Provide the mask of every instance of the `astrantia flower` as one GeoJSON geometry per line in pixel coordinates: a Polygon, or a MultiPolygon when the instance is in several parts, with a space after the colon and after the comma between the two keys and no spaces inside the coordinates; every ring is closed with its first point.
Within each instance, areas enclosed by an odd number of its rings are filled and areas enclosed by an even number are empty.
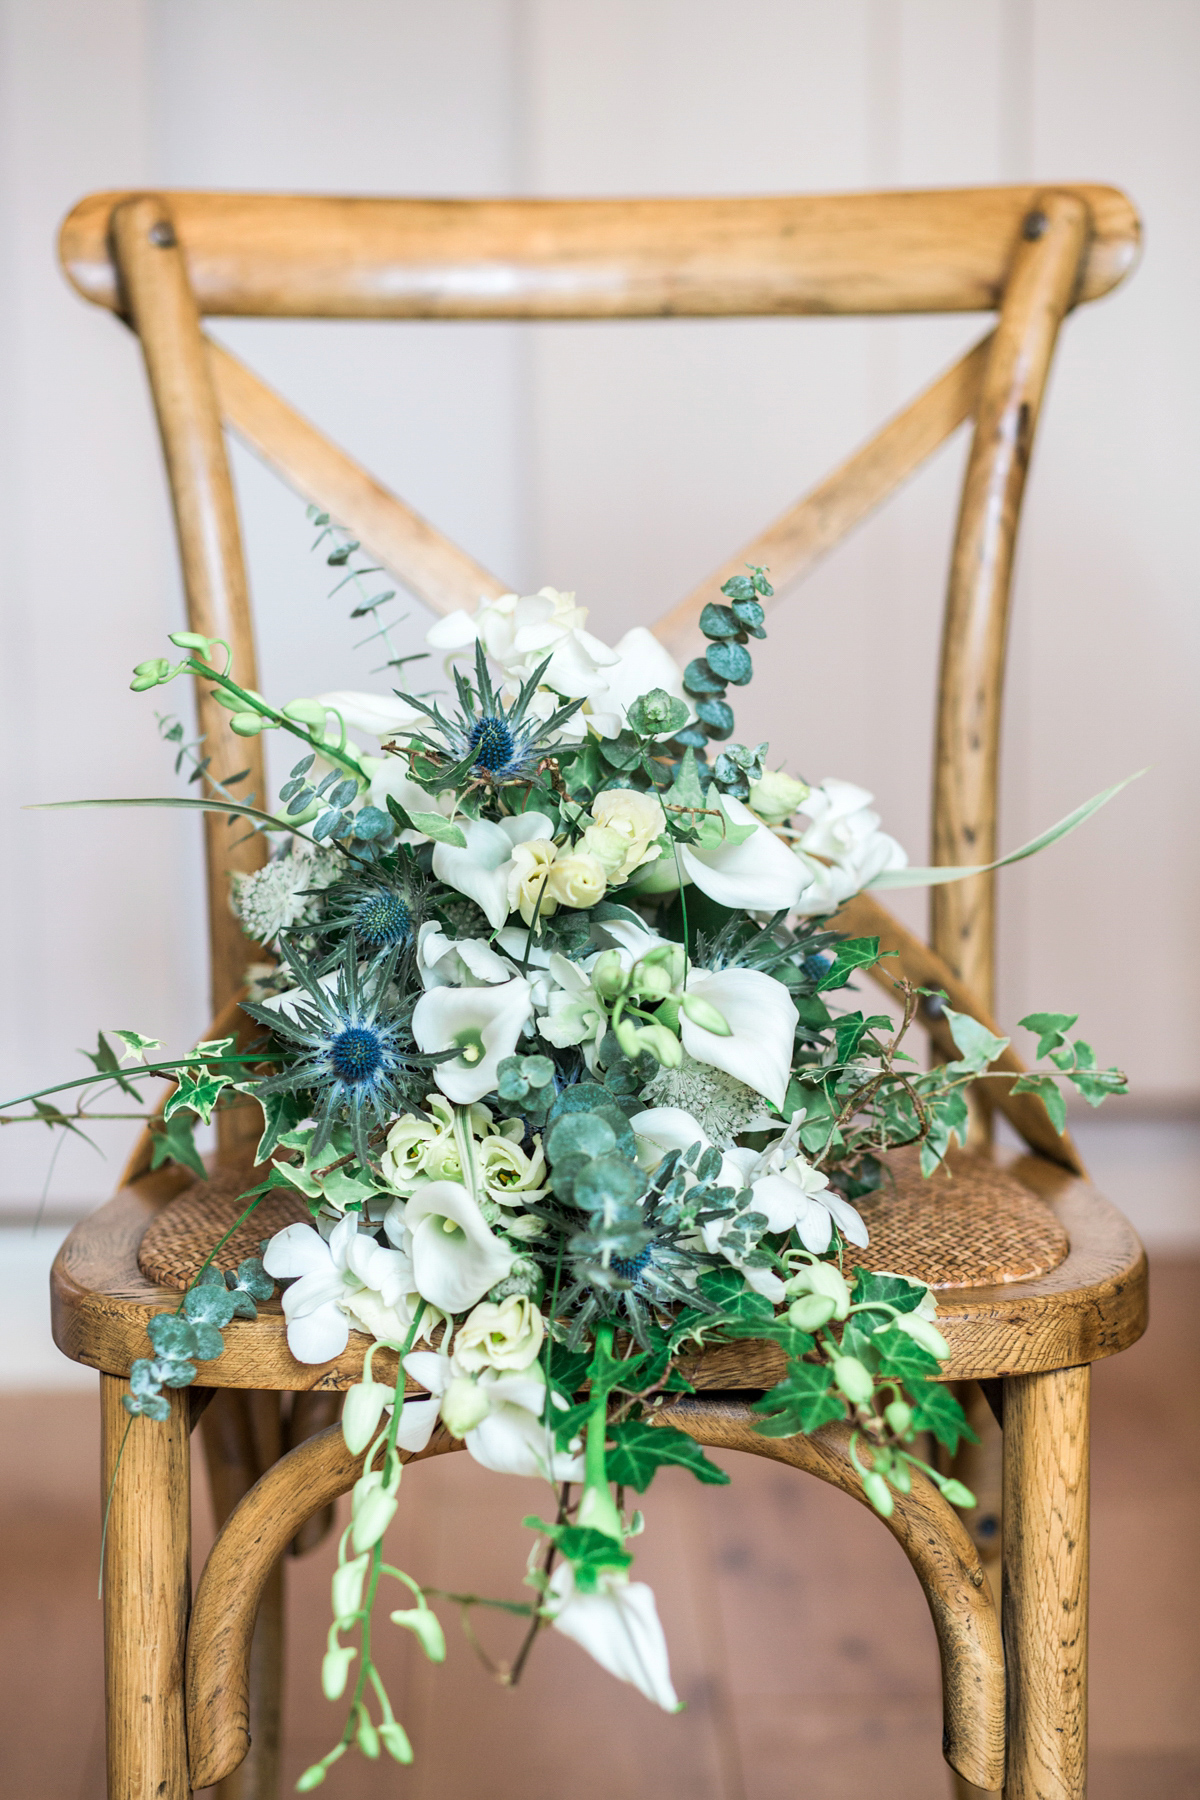
{"type": "Polygon", "coordinates": [[[764,1116],[762,1096],[753,1089],[722,1070],[696,1060],[686,1052],[678,1069],[660,1068],[645,1085],[641,1096],[647,1107],[680,1109],[693,1117],[703,1129],[709,1140],[721,1149],[729,1149],[739,1135],[764,1116]]]}
{"type": "Polygon", "coordinates": [[[350,1126],[355,1152],[369,1167],[368,1133],[372,1123],[382,1126],[401,1109],[405,1091],[418,1069],[428,1069],[437,1059],[414,1052],[403,1015],[395,1011],[389,992],[399,952],[394,950],[363,979],[358,972],[353,943],[348,943],[335,977],[318,980],[285,939],[281,946],[300,988],[275,1006],[245,1003],[245,1010],[288,1044],[293,1052],[280,1072],[254,1085],[257,1098],[279,1093],[311,1095],[317,1128],[310,1152],[315,1157],[328,1142],[336,1122],[344,1118],[350,1126]]]}
{"type": "Polygon", "coordinates": [[[346,870],[347,860],[342,852],[321,846],[308,855],[294,842],[290,852],[267,863],[263,868],[248,874],[234,872],[231,879],[233,908],[248,935],[262,944],[272,944],[282,931],[314,923],[321,915],[324,891],[346,870]]]}

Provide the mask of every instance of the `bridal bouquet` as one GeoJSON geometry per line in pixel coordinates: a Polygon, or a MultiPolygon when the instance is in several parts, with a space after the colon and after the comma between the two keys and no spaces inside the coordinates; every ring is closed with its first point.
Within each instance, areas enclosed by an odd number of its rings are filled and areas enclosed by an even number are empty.
{"type": "MultiPolygon", "coordinates": [[[[525,1575],[527,1645],[545,1627],[565,1635],[664,1709],[678,1708],[652,1591],[632,1574],[640,1516],[630,1505],[667,1463],[714,1484],[729,1478],[669,1417],[702,1346],[770,1339],[786,1373],[756,1404],[763,1433],[785,1437],[846,1419],[868,1501],[885,1516],[920,1467],[956,1505],[971,1495],[920,1457],[929,1433],[952,1453],[968,1427],[939,1370],[947,1351],[928,1287],[857,1263],[868,1236],[855,1200],[887,1183],[886,1151],[914,1144],[929,1175],[967,1125],[966,1091],[1008,1042],[946,1008],[959,1058],[924,1071],[904,1047],[919,995],[897,975],[892,1009],[864,1013],[852,978],[878,962],[878,941],[840,936],[827,921],[863,888],[919,880],[860,788],[836,779],[814,786],[770,764],[767,745],[735,743],[730,693],[749,682],[769,582],[753,568],[702,613],[707,652],[680,671],[644,628],[607,648],[569,594],[510,595],[440,621],[429,634],[453,693],[325,693],[277,708],[239,684],[226,645],[184,631],[173,638],[183,660],[140,664],[132,686],[147,691],[186,673],[212,685],[240,735],[279,731],[302,741],[273,812],[209,779],[204,804],[271,835],[271,860],[234,881],[233,905],[249,937],[266,950],[244,1006],[261,1033],[241,1054],[228,1038],[166,1062],[134,1031],[99,1040],[95,1077],[124,1086],[165,1069],[175,1082],[154,1151],[203,1172],[190,1133],[220,1105],[257,1103],[264,1123],[244,1216],[274,1187],[301,1195],[312,1222],[289,1225],[226,1277],[211,1258],[176,1312],[155,1317],[125,1405],[144,1430],[222,1346],[221,1328],[281,1286],[290,1350],[303,1364],[327,1364],[357,1335],[367,1353],[342,1415],[347,1446],[365,1458],[340,1546],[322,1683],[331,1702],[349,1694],[344,1732],[299,1784],[314,1789],[349,1746],[408,1762],[413,1754],[373,1658],[371,1621],[386,1582],[402,1602],[389,1616],[440,1661],[444,1634],[420,1579],[386,1562],[382,1542],[398,1503],[403,1454],[424,1450],[439,1423],[487,1468],[548,1483],[525,1575]],[[379,1345],[400,1353],[395,1387],[372,1372],[379,1345]]],[[[1095,1103],[1124,1084],[1069,1033],[1070,1015],[1032,1015],[1045,1067],[1024,1079],[1062,1125],[1061,1076],[1095,1103]]],[[[83,1116],[36,1099],[37,1116],[66,1125],[83,1116]]]]}

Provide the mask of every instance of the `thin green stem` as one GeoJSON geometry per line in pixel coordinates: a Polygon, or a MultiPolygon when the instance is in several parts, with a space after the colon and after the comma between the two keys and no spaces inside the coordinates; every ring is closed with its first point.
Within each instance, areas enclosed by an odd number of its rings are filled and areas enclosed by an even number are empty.
{"type": "Polygon", "coordinates": [[[128,1437],[136,1416],[131,1414],[128,1418],[118,1451],[108,1489],[103,1519],[97,1597],[101,1598],[103,1593],[104,1559],[109,1518],[116,1482],[128,1437]]]}

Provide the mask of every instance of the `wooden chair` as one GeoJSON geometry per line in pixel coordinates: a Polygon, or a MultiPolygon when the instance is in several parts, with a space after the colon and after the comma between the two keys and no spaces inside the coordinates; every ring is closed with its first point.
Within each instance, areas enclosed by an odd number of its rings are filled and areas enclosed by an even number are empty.
{"type": "MultiPolygon", "coordinates": [[[[428,605],[445,611],[506,587],[388,492],[201,330],[202,315],[531,319],[996,311],[995,328],[846,463],[658,623],[676,654],[689,654],[701,605],[748,561],[767,564],[782,595],[961,424],[974,421],[945,609],[934,780],[934,860],[983,864],[995,855],[996,779],[1009,582],[1027,465],[1050,359],[1064,314],[1114,287],[1136,260],[1139,221],[1127,198],[1109,187],[1074,186],[759,199],[431,201],[199,193],[91,195],[62,228],[61,260],[79,292],[120,316],[141,338],[170,476],[192,629],[230,640],[241,681],[256,685],[250,607],[223,430],[227,425],[304,497],[323,506],[428,605]]],[[[1056,1136],[1038,1100],[989,1087],[1031,1152],[1004,1165],[986,1153],[987,1112],[977,1108],[978,1146],[955,1159],[956,1181],[932,1190],[901,1169],[895,1197],[872,1211],[872,1260],[934,1281],[952,1354],[946,1378],[981,1384],[1003,1427],[1003,1639],[978,1546],[964,1522],[922,1478],[889,1519],[928,1596],[942,1654],[946,1755],[960,1781],[1019,1800],[1077,1800],[1086,1791],[1089,1365],[1132,1344],[1146,1325],[1146,1263],[1132,1229],[1088,1184],[1070,1140],[1056,1136]]],[[[204,1392],[172,1393],[170,1420],[131,1432],[110,1514],[104,1577],[109,1793],[124,1800],[182,1800],[192,1786],[263,1800],[277,1789],[281,1555],[353,1481],[360,1465],[322,1409],[361,1374],[362,1336],[326,1371],[293,1361],[275,1302],[253,1323],[234,1323],[204,1392]],[[202,1412],[220,1531],[189,1618],[188,1433],[202,1412]]],[[[151,1173],[144,1139],[115,1199],[71,1233],[53,1272],[55,1337],[65,1354],[100,1370],[106,1485],[125,1423],[120,1394],[152,1313],[173,1302],[213,1235],[212,1219],[237,1191],[250,1149],[232,1113],[207,1188],[174,1169],[151,1173]]],[[[691,1372],[698,1389],[667,1421],[701,1440],[790,1463],[863,1498],[842,1428],[784,1441],[754,1435],[749,1401],[779,1374],[772,1346],[740,1345],[701,1354],[691,1372]]],[[[993,878],[936,889],[929,949],[867,897],[843,909],[845,930],[879,935],[907,974],[988,1022],[992,1011],[993,878]]],[[[250,950],[226,904],[227,869],[258,866],[261,837],[232,848],[223,820],[208,819],[207,844],[214,1032],[239,1028],[236,999],[250,950]]],[[[232,759],[264,791],[260,743],[230,738],[226,713],[200,694],[200,718],[218,772],[232,759]]],[[[944,1019],[925,1014],[935,1047],[948,1047],[944,1019]]],[[[457,1447],[441,1435],[426,1454],[457,1447]]]]}

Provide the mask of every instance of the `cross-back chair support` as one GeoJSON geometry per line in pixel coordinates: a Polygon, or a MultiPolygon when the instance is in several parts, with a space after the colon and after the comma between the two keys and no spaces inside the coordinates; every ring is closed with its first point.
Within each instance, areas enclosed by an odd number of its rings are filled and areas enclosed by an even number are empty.
{"type": "MultiPolygon", "coordinates": [[[[242,684],[257,686],[251,613],[224,427],[349,530],[420,598],[442,612],[508,588],[386,489],[202,330],[203,315],[519,319],[996,311],[996,327],[843,464],[657,623],[656,632],[680,656],[691,653],[700,610],[720,582],[749,562],[768,563],[779,599],[967,420],[975,423],[949,572],[936,732],[933,861],[986,864],[995,854],[997,766],[1012,555],[1031,446],[1059,327],[1069,307],[1109,291],[1136,260],[1138,217],[1116,189],[1080,186],[737,200],[593,201],[400,201],[189,193],[91,195],[63,225],[61,260],[79,292],[123,317],[141,340],[169,473],[191,629],[230,642],[242,684]]],[[[1005,1545],[1002,1660],[994,1610],[970,1536],[934,1489],[917,1485],[890,1521],[929,1596],[942,1653],[948,1759],[966,1780],[1020,1800],[1076,1800],[1085,1792],[1088,1395],[1089,1362],[1133,1342],[1145,1323],[1140,1251],[1127,1227],[1078,1180],[1082,1165],[1035,1099],[995,1082],[993,1098],[1035,1152],[1027,1174],[1070,1223],[1072,1253],[1050,1277],[1008,1289],[958,1291],[946,1314],[952,1376],[1003,1380],[1005,1545]]],[[[189,1737],[195,1784],[219,1781],[222,1800],[266,1800],[278,1781],[279,1556],[355,1477],[336,1427],[314,1436],[330,1394],[357,1378],[356,1350],[297,1400],[286,1454],[274,1393],[312,1378],[287,1355],[280,1319],[263,1318],[240,1360],[235,1327],[202,1418],[221,1537],[202,1581],[188,1636],[187,1396],[173,1395],[167,1424],[130,1435],[109,1521],[105,1598],[110,1794],[184,1800],[189,1737]]],[[[146,1218],[179,1184],[149,1173],[144,1139],[113,1207],[118,1274],[97,1308],[83,1241],[56,1270],[56,1333],[66,1351],[101,1368],[107,1475],[124,1425],[120,1380],[142,1345],[149,1288],[134,1261],[146,1218]]],[[[838,923],[896,950],[900,971],[991,1024],[995,879],[986,875],[935,892],[928,949],[866,895],[849,904],[838,923]]],[[[775,1457],[863,1496],[836,1430],[785,1442],[754,1435],[744,1400],[716,1395],[724,1367],[718,1350],[695,1375],[699,1391],[663,1421],[704,1441],[775,1457]]],[[[206,819],[213,1010],[232,1026],[245,966],[254,957],[228,907],[227,872],[260,866],[265,845],[206,819]]],[[[247,788],[266,795],[261,741],[232,736],[226,713],[201,689],[197,708],[215,769],[248,767],[247,788]]],[[[220,1155],[235,1160],[249,1151],[245,1111],[223,1123],[220,1155]]],[[[753,1368],[741,1346],[736,1385],[774,1380],[767,1349],[753,1368]]],[[[944,1021],[922,1014],[937,1049],[949,1049],[944,1021]]],[[[1022,1066],[1010,1050],[997,1066],[1015,1078],[1022,1066]]]]}

